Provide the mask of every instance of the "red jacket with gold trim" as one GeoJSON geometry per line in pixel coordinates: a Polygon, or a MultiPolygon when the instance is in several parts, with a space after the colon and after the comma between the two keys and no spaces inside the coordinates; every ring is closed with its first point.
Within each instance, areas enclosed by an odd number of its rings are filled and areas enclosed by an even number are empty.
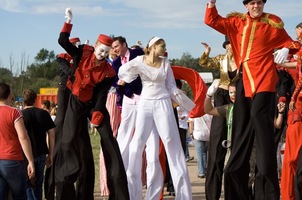
{"type": "Polygon", "coordinates": [[[215,6],[212,8],[206,8],[205,18],[204,20],[206,24],[228,37],[231,43],[234,57],[236,64],[239,69],[242,68],[243,81],[246,97],[253,97],[256,93],[263,92],[274,92],[278,78],[274,61],[274,57],[273,54],[275,49],[280,49],[285,47],[290,49],[290,53],[294,53],[299,50],[300,44],[293,41],[283,27],[284,25],[281,19],[275,15],[267,13],[263,13],[261,17],[257,18],[251,18],[249,14],[237,13],[232,13],[225,17],[220,16],[215,6]]]}

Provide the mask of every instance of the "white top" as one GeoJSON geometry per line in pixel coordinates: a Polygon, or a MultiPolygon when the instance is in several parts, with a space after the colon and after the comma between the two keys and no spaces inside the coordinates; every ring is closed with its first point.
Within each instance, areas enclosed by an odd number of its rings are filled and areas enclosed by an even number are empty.
{"type": "Polygon", "coordinates": [[[175,79],[169,62],[166,58],[162,58],[162,62],[160,67],[156,68],[143,64],[143,60],[144,56],[138,56],[120,67],[118,74],[119,79],[123,80],[128,83],[133,82],[131,81],[135,80],[139,75],[142,81],[142,91],[140,97],[142,99],[156,99],[169,98],[178,89],[176,86],[175,79]]]}
{"type": "Polygon", "coordinates": [[[209,141],[210,137],[210,131],[212,119],[212,115],[210,115],[206,114],[202,116],[197,118],[190,118],[191,122],[192,120],[194,124],[193,129],[193,135],[194,139],[204,141],[209,141]]]}
{"type": "Polygon", "coordinates": [[[178,106],[177,109],[179,124],[179,128],[186,129],[188,129],[188,112],[187,112],[182,108],[178,106]],[[182,118],[184,119],[181,119],[182,118]]]}

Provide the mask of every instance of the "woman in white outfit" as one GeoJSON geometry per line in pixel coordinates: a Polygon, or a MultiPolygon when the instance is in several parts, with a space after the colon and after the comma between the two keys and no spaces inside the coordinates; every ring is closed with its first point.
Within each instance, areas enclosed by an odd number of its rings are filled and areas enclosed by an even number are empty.
{"type": "MultiPolygon", "coordinates": [[[[173,184],[175,189],[176,200],[192,200],[191,186],[190,182],[184,154],[181,144],[177,126],[172,105],[171,98],[176,101],[181,105],[185,103],[178,100],[184,95],[176,86],[175,79],[169,61],[164,56],[166,49],[166,45],[163,39],[158,37],[154,37],[149,42],[145,49],[145,55],[139,56],[120,67],[118,75],[120,79],[117,84],[122,85],[130,82],[140,75],[143,86],[138,107],[136,125],[136,130],[130,145],[130,155],[129,164],[127,172],[128,182],[128,186],[131,200],[142,200],[141,168],[142,166],[142,154],[147,140],[152,130],[156,130],[164,145],[169,165],[173,180],[173,184]]],[[[149,187],[158,187],[160,190],[163,186],[163,182],[158,185],[147,185],[147,194],[145,199],[151,199],[148,195],[148,191],[149,187]]],[[[158,176],[162,176],[160,165],[154,172],[158,174],[158,176]]],[[[154,199],[158,199],[158,197],[151,197],[154,199]]]]}

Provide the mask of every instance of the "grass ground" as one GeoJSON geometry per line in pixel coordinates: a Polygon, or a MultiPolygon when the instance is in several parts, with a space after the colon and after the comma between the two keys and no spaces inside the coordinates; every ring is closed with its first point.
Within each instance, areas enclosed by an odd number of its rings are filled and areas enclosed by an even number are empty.
{"type": "Polygon", "coordinates": [[[100,145],[100,137],[98,133],[94,134],[90,134],[90,136],[92,148],[94,158],[95,170],[95,192],[99,193],[100,191],[100,182],[99,167],[99,163],[100,145]]]}

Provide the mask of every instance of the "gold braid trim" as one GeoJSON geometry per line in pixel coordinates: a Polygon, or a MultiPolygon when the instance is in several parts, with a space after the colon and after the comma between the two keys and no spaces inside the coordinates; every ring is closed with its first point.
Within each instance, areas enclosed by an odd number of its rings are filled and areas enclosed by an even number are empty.
{"type": "MultiPolygon", "coordinates": [[[[271,25],[271,26],[279,29],[283,29],[284,28],[284,24],[282,20],[278,17],[270,14],[268,13],[264,13],[264,18],[263,16],[260,20],[260,22],[265,23],[271,25]]],[[[231,17],[235,17],[239,18],[243,20],[246,20],[247,16],[248,15],[243,13],[237,12],[232,12],[226,15],[227,18],[231,17]]]]}
{"type": "Polygon", "coordinates": [[[300,77],[297,84],[293,94],[291,98],[291,102],[296,102],[298,96],[302,88],[302,77],[300,77]]]}
{"type": "Polygon", "coordinates": [[[263,18],[262,17],[260,21],[263,23],[265,23],[271,25],[271,26],[276,28],[278,29],[282,29],[284,28],[284,24],[282,20],[278,21],[277,21],[268,17],[271,15],[268,13],[267,12],[263,18]]]}
{"type": "Polygon", "coordinates": [[[243,20],[247,19],[246,18],[246,14],[238,12],[232,12],[226,15],[228,16],[225,17],[229,18],[230,17],[234,17],[241,18],[243,20]]]}

